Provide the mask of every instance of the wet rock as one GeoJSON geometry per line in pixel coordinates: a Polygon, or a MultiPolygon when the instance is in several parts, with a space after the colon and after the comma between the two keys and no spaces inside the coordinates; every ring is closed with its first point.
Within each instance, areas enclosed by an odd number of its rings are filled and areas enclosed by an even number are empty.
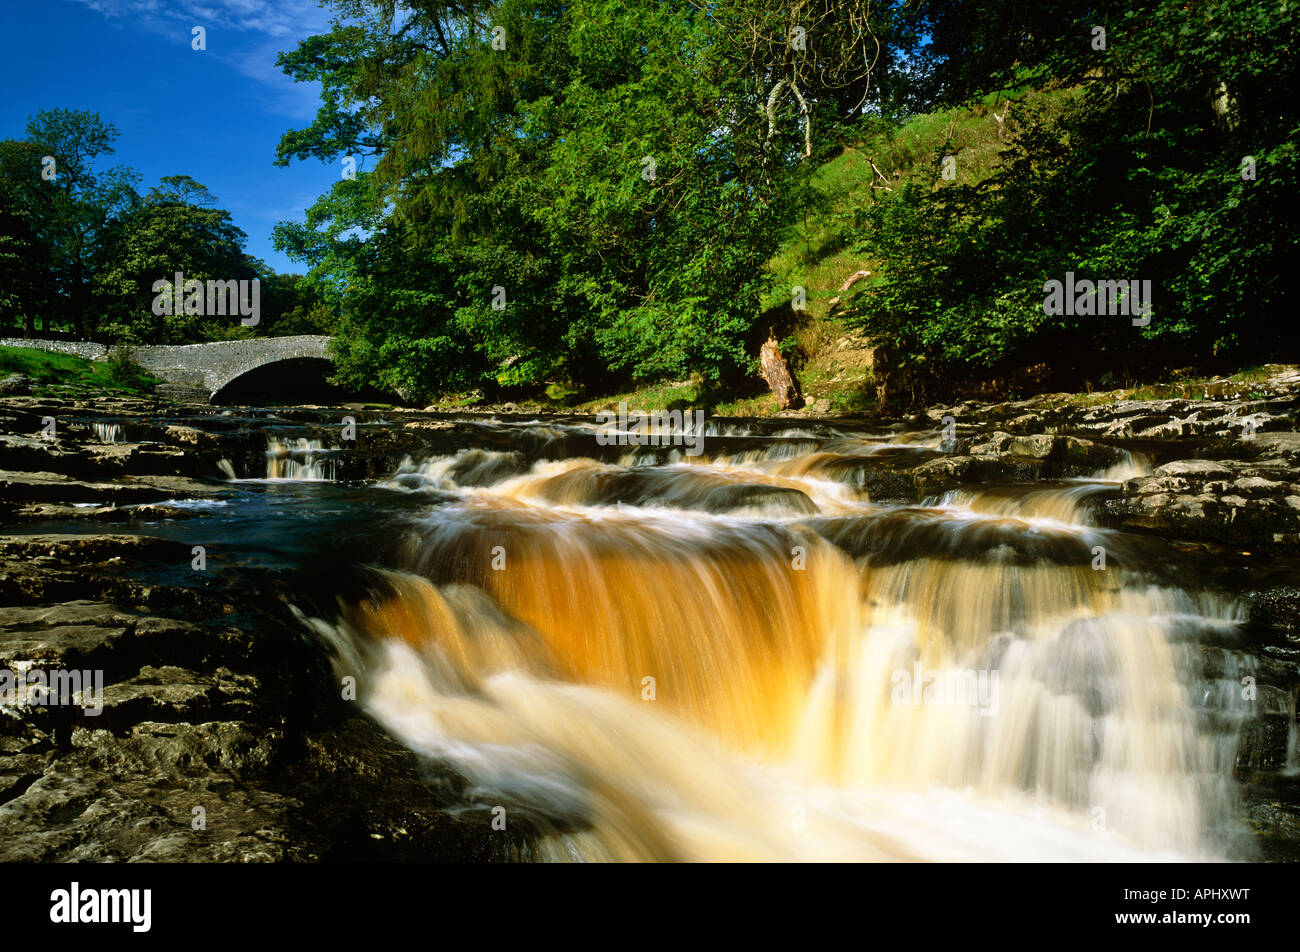
{"type": "Polygon", "coordinates": [[[1126,481],[1121,498],[1108,500],[1102,510],[1107,525],[1128,530],[1158,533],[1168,538],[1206,541],[1227,545],[1292,551],[1300,547],[1300,475],[1287,468],[1236,461],[1180,460],[1159,467],[1149,476],[1126,481]]]}
{"type": "Polygon", "coordinates": [[[74,729],[68,746],[23,791],[0,806],[0,861],[267,861],[313,858],[310,841],[293,842],[285,832],[289,813],[302,806],[294,797],[260,788],[255,780],[266,775],[284,741],[278,732],[243,723],[160,724],[144,722],[119,735],[103,729],[74,729]]]}
{"type": "Polygon", "coordinates": [[[36,559],[47,557],[62,563],[84,564],[124,558],[152,560],[189,560],[190,547],[174,541],[139,535],[113,534],[84,535],[78,534],[37,534],[21,536],[0,536],[0,558],[36,559]]]}
{"type": "Polygon", "coordinates": [[[1232,471],[1226,464],[1209,460],[1181,460],[1163,465],[1153,470],[1152,477],[1185,477],[1193,479],[1222,479],[1232,476],[1232,471]]]}
{"type": "Polygon", "coordinates": [[[0,433],[0,468],[18,471],[33,470],[55,472],[64,472],[78,457],[76,445],[55,439],[48,439],[37,436],[9,433],[0,433]]]}
{"type": "Polygon", "coordinates": [[[11,374],[0,378],[0,395],[24,395],[30,393],[32,383],[31,378],[23,374],[11,374]]]}
{"type": "Polygon", "coordinates": [[[84,520],[106,522],[123,522],[129,520],[137,507],[127,507],[84,505],[68,505],[56,503],[28,503],[13,508],[8,515],[9,519],[15,522],[84,520]]]}
{"type": "Polygon", "coordinates": [[[305,738],[301,758],[287,768],[283,781],[285,788],[297,791],[312,808],[299,814],[300,822],[331,844],[323,859],[346,861],[389,859],[427,861],[492,861],[511,857],[528,860],[531,841],[537,833],[526,810],[514,809],[512,822],[506,831],[491,830],[491,804],[476,802],[464,779],[443,765],[428,763],[397,743],[369,718],[354,716],[305,738]]]}
{"type": "Polygon", "coordinates": [[[102,728],[78,728],[71,733],[71,746],[82,751],[77,762],[91,768],[106,769],[121,773],[148,772],[160,769],[215,768],[237,777],[243,775],[259,776],[270,769],[283,742],[281,732],[252,723],[229,721],[189,724],[158,723],[145,721],[137,724],[121,735],[102,728]]]}
{"type": "Polygon", "coordinates": [[[102,505],[109,503],[120,505],[159,501],[171,498],[202,498],[220,494],[221,490],[185,477],[167,476],[124,477],[116,482],[89,482],[50,472],[17,472],[0,469],[0,490],[9,501],[38,502],[94,502],[102,505]]]}
{"type": "Polygon", "coordinates": [[[1265,714],[1243,723],[1236,759],[1237,771],[1263,770],[1274,771],[1286,767],[1290,717],[1287,713],[1275,714],[1265,714]]]}
{"type": "Polygon", "coordinates": [[[190,519],[196,517],[196,509],[162,503],[135,504],[123,506],[96,506],[91,504],[28,503],[19,505],[9,511],[9,519],[14,522],[63,522],[76,521],[116,523],[134,522],[155,523],[166,520],[190,519]]]}
{"type": "Polygon", "coordinates": [[[142,583],[141,567],[190,557],[187,545],[129,534],[0,536],[0,666],[10,670],[81,671],[103,694],[80,692],[67,705],[10,701],[0,716],[0,861],[160,861],[267,862],[341,859],[500,858],[513,842],[524,857],[530,837],[526,816],[505,838],[490,829],[490,805],[476,809],[463,781],[448,769],[421,762],[340,699],[320,649],[310,644],[286,609],[274,578],[219,580],[195,572],[191,588],[142,583]],[[183,618],[166,613],[177,606],[188,607],[183,618]]]}
{"type": "Polygon", "coordinates": [[[106,725],[121,722],[157,721],[170,723],[179,721],[198,722],[214,720],[237,721],[255,714],[256,699],[261,690],[260,682],[251,675],[237,674],[222,666],[208,676],[174,666],[157,667],[146,664],[133,678],[110,685],[104,692],[102,713],[97,716],[106,725]]]}
{"type": "Polygon", "coordinates": [[[975,462],[970,456],[954,456],[931,460],[918,466],[913,472],[915,482],[914,501],[939,496],[962,485],[975,462]]]}
{"type": "Polygon", "coordinates": [[[110,478],[122,476],[173,476],[180,477],[197,475],[198,469],[198,458],[191,452],[177,448],[149,447],[138,444],[117,443],[87,447],[83,454],[82,471],[100,478],[110,478]]]}
{"type": "Polygon", "coordinates": [[[416,420],[402,424],[404,429],[422,431],[444,431],[454,429],[456,425],[449,421],[437,420],[416,420]]]}
{"type": "Polygon", "coordinates": [[[38,606],[10,606],[5,609],[4,627],[0,632],[0,664],[11,668],[20,663],[56,668],[93,667],[103,662],[121,641],[133,638],[139,616],[119,610],[101,602],[82,601],[38,606]]]}
{"type": "Polygon", "coordinates": [[[1042,478],[1076,477],[1088,476],[1124,462],[1129,458],[1123,451],[1111,446],[1076,437],[1041,433],[1024,435],[997,431],[972,440],[970,451],[973,455],[993,455],[1043,461],[1042,478]]]}
{"type": "Polygon", "coordinates": [[[1247,593],[1251,608],[1251,621],[1269,631],[1280,634],[1300,648],[1300,586],[1293,584],[1282,584],[1247,593]]]}
{"type": "Polygon", "coordinates": [[[163,434],[173,442],[178,445],[186,447],[210,447],[220,442],[220,436],[189,426],[173,424],[163,427],[163,434]]]}

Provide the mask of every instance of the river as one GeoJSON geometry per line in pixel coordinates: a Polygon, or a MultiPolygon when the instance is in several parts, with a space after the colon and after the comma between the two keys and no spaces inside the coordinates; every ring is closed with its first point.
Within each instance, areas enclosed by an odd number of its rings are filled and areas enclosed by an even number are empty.
{"type": "MultiPolygon", "coordinates": [[[[329,548],[337,604],[295,610],[329,648],[340,685],[356,684],[357,701],[409,749],[468,778],[476,801],[500,824],[524,823],[537,834],[519,859],[654,860],[1093,860],[1249,858],[1253,853],[1231,775],[1241,727],[1254,711],[1242,678],[1255,660],[1235,645],[1245,612],[1232,598],[1192,586],[1163,542],[1098,528],[1091,503],[1152,464],[1139,452],[1086,477],[957,489],[914,504],[872,502],[858,475],[865,459],[941,456],[942,435],[710,426],[698,456],[669,444],[596,450],[593,423],[489,422],[497,450],[462,449],[409,459],[380,479],[336,483],[336,464],[349,451],[297,436],[269,440],[265,476],[234,478],[229,496],[199,503],[200,518],[149,527],[175,538],[225,540],[214,556],[283,567],[308,562],[329,548]]],[[[606,427],[601,442],[628,441],[606,427]]]]}

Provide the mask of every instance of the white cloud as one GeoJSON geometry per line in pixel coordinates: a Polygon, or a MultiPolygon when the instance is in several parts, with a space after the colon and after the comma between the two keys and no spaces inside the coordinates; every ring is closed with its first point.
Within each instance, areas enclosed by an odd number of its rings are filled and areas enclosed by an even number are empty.
{"type": "Polygon", "coordinates": [[[193,26],[203,26],[207,30],[205,55],[212,56],[235,72],[267,87],[259,105],[268,110],[299,120],[313,118],[319,106],[319,88],[317,83],[295,83],[274,65],[278,53],[291,51],[300,39],[329,30],[328,13],[316,0],[172,0],[77,0],[122,28],[142,28],[157,34],[175,37],[178,44],[189,47],[193,26]]]}
{"type": "Polygon", "coordinates": [[[167,32],[181,26],[188,28],[196,25],[259,33],[275,37],[301,38],[324,29],[328,21],[327,14],[316,0],[177,0],[165,3],[160,0],[77,0],[112,20],[132,20],[152,30],[167,32]]]}

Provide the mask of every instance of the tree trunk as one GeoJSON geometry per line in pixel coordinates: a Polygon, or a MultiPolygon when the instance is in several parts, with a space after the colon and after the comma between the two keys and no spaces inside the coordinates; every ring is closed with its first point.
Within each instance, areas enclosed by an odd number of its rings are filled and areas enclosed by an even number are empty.
{"type": "Polygon", "coordinates": [[[85,329],[86,301],[86,286],[84,280],[84,265],[78,257],[74,262],[72,292],[70,296],[71,316],[76,337],[81,340],[86,339],[85,329]]]}
{"type": "Polygon", "coordinates": [[[804,405],[804,400],[785,360],[780,353],[779,346],[770,328],[769,337],[760,350],[760,363],[763,374],[781,410],[798,409],[804,405]]]}

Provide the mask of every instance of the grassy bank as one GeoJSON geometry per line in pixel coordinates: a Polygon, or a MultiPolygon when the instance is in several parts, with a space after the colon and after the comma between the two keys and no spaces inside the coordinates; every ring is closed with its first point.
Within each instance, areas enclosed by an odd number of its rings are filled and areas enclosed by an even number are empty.
{"type": "Polygon", "coordinates": [[[117,358],[96,362],[71,355],[28,348],[0,347],[0,376],[23,374],[32,379],[32,393],[41,396],[107,391],[133,395],[148,395],[159,381],[143,372],[127,358],[117,358]]]}

